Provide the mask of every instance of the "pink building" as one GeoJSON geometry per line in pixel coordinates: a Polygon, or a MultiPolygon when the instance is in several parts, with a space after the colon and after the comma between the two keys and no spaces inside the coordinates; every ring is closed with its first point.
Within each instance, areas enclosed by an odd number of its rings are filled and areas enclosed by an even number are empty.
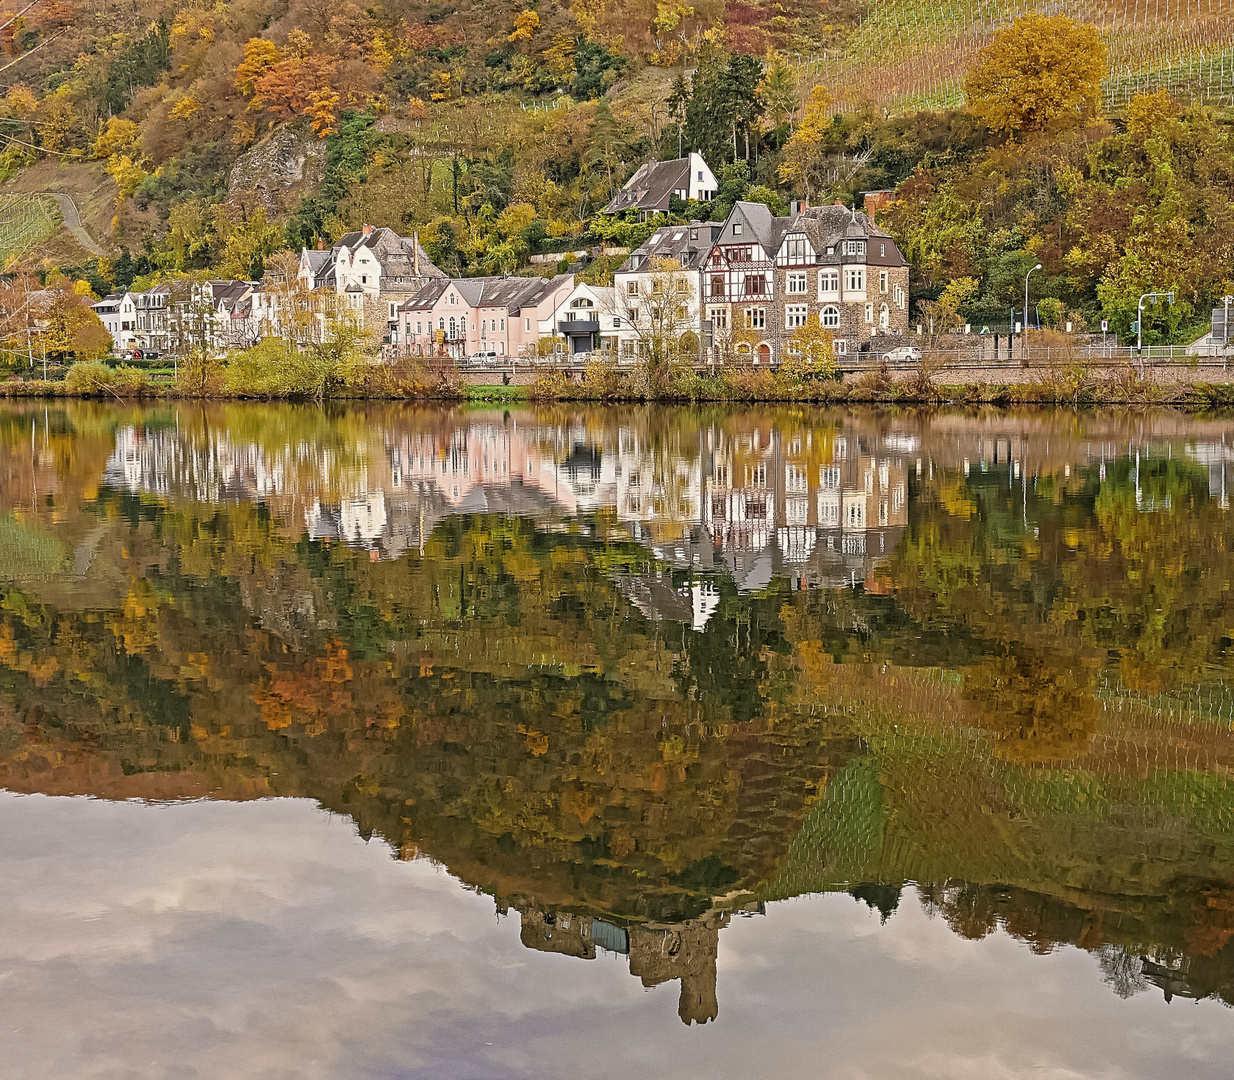
{"type": "Polygon", "coordinates": [[[401,354],[422,355],[440,351],[460,360],[479,354],[506,357],[535,355],[540,337],[552,334],[552,316],[574,286],[572,275],[559,275],[551,279],[518,277],[484,277],[453,279],[431,282],[398,308],[391,344],[401,354]]]}

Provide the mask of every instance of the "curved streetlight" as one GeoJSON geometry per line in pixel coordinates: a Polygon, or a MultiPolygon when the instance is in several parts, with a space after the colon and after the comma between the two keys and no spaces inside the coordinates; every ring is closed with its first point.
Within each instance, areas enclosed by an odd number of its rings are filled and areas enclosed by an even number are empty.
{"type": "Polygon", "coordinates": [[[1142,331],[1143,307],[1146,299],[1150,299],[1155,303],[1157,299],[1164,298],[1170,303],[1174,303],[1175,297],[1174,291],[1167,292],[1148,292],[1140,296],[1137,306],[1137,353],[1142,355],[1143,351],[1142,338],[1142,331]]]}
{"type": "Polygon", "coordinates": [[[1030,269],[1026,275],[1025,282],[1024,327],[1025,333],[1028,328],[1029,300],[1029,279],[1033,272],[1044,269],[1041,263],[1038,263],[1030,269]]]}

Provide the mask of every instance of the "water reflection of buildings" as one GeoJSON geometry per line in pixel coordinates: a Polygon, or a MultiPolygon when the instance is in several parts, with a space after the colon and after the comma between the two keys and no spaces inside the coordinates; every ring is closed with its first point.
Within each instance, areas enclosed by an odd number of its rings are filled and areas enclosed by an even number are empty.
{"type": "MultiPolygon", "coordinates": [[[[678,1014],[683,1023],[706,1023],[718,1016],[717,975],[719,931],[729,924],[731,912],[716,909],[683,922],[633,924],[627,928],[590,916],[528,907],[521,911],[521,942],[528,949],[594,960],[598,950],[627,955],[631,974],[640,978],[645,988],[680,979],[678,1014]]],[[[753,904],[742,913],[762,913],[761,904],[753,904]]]]}
{"type": "Polygon", "coordinates": [[[636,413],[546,423],[529,413],[411,414],[405,423],[372,424],[360,437],[243,442],[225,428],[121,428],[104,476],[116,488],[202,502],[261,501],[292,531],[367,549],[373,559],[395,559],[422,546],[441,521],[454,514],[492,513],[530,517],[549,529],[603,511],[603,539],[631,539],[651,552],[646,565],[611,572],[621,589],[644,614],[703,629],[719,602],[717,576],[730,578],[739,591],[757,591],[779,577],[798,587],[878,586],[871,570],[897,546],[907,522],[910,484],[931,484],[939,473],[965,478],[967,484],[1003,485],[1022,505],[1027,525],[1029,489],[1040,474],[1072,482],[1073,470],[1095,469],[1102,484],[1113,462],[1130,462],[1140,511],[1168,510],[1169,493],[1144,481],[1154,463],[1170,456],[1208,468],[1210,490],[1225,509],[1234,441],[1219,424],[1196,435],[1193,422],[1175,432],[1168,418],[1093,425],[1083,437],[1061,431],[1047,417],[943,415],[893,421],[848,417],[841,423],[783,425],[755,415],[702,426],[648,424],[636,413]]]}

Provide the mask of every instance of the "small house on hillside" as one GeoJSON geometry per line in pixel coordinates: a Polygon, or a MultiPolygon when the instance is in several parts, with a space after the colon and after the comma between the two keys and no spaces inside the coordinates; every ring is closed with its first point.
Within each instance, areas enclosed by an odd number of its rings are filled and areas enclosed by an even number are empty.
{"type": "Polygon", "coordinates": [[[717,179],[699,153],[691,152],[687,157],[663,162],[652,159],[638,168],[630,179],[603,209],[604,214],[615,214],[633,210],[639,212],[642,221],[651,215],[668,213],[670,196],[701,202],[709,201],[715,197],[718,187],[717,179]]]}

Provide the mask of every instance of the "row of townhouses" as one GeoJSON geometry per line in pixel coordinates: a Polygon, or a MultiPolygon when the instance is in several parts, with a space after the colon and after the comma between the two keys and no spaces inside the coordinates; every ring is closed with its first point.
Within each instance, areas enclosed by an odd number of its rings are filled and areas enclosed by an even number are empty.
{"type": "MultiPolygon", "coordinates": [[[[737,202],[725,221],[662,225],[619,267],[611,287],[594,286],[572,276],[451,278],[432,263],[416,236],[402,237],[390,229],[367,226],[346,235],[329,249],[303,249],[298,265],[300,304],[318,296],[351,315],[382,340],[385,356],[483,357],[498,361],[553,353],[582,354],[604,349],[630,362],[647,351],[653,323],[663,332],[667,310],[671,334],[705,361],[776,362],[797,348],[796,333],[814,319],[832,335],[837,354],[859,353],[908,330],[908,266],[894,241],[863,213],[839,205],[800,209],[778,218],[762,203],[737,202]]],[[[216,281],[195,287],[191,299],[174,297],[170,285],[110,295],[94,306],[120,352],[173,350],[206,339],[217,351],[248,346],[279,328],[279,283],[216,281]]]]}
{"type": "Polygon", "coordinates": [[[261,339],[274,320],[269,296],[256,281],[216,280],[193,286],[184,292],[162,283],[144,291],[127,291],[110,294],[92,306],[112,338],[114,351],[118,354],[171,352],[200,345],[204,341],[217,352],[249,347],[261,339]]]}

